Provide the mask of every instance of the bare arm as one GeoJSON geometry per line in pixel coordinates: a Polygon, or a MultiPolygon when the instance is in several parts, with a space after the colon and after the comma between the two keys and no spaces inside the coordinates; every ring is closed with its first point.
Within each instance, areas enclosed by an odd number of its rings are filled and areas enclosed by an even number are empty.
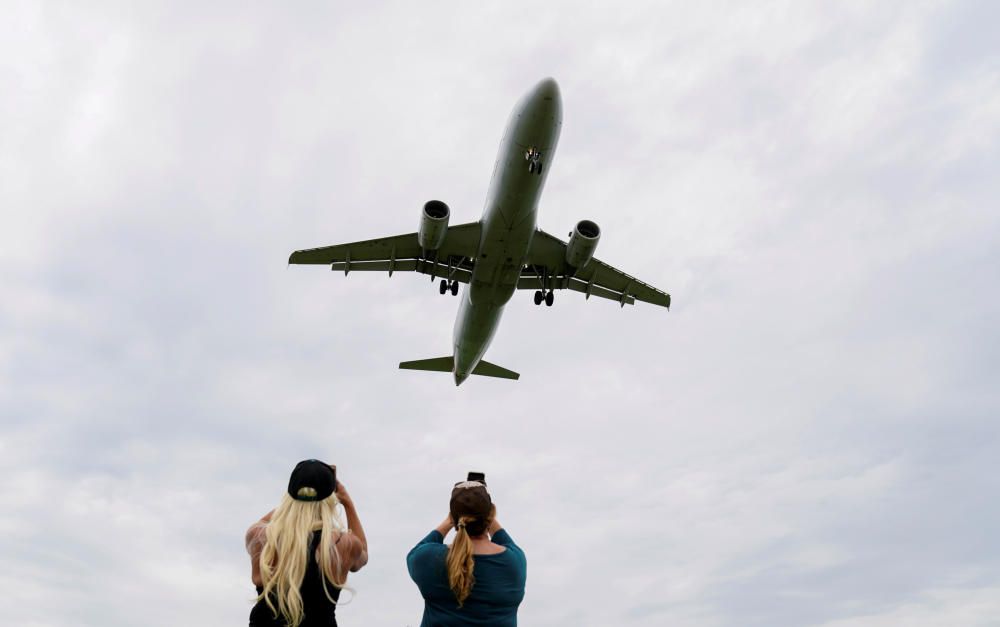
{"type": "Polygon", "coordinates": [[[252,581],[255,586],[262,586],[259,562],[260,555],[266,540],[266,528],[275,510],[271,510],[260,519],[249,527],[245,535],[245,547],[251,559],[251,575],[252,581]]]}
{"type": "Polygon", "coordinates": [[[368,547],[365,532],[353,500],[342,483],[338,481],[337,496],[344,508],[347,519],[349,534],[344,534],[338,541],[336,546],[341,558],[341,563],[345,564],[350,572],[356,572],[368,563],[368,547]]]}

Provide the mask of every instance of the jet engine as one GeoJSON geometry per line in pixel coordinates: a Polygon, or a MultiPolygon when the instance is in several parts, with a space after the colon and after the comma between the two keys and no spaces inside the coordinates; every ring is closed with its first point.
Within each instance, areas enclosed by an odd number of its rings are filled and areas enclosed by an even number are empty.
{"type": "Polygon", "coordinates": [[[566,250],[566,261],[573,268],[580,269],[584,267],[593,256],[600,237],[600,229],[597,224],[589,220],[581,220],[576,226],[570,237],[566,250]]]}
{"type": "Polygon", "coordinates": [[[430,200],[424,204],[418,234],[418,242],[424,251],[434,251],[440,248],[444,241],[447,233],[450,211],[447,204],[438,200],[430,200]]]}

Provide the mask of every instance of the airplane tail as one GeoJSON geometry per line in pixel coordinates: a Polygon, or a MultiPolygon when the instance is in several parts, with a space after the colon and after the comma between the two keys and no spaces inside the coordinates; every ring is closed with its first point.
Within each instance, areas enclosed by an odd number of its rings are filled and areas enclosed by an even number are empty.
{"type": "MultiPolygon", "coordinates": [[[[404,362],[399,363],[399,369],[417,370],[439,372],[452,372],[454,368],[454,356],[449,356],[404,362]]],[[[471,374],[476,375],[515,380],[519,379],[519,373],[504,368],[481,359],[471,374]]]]}

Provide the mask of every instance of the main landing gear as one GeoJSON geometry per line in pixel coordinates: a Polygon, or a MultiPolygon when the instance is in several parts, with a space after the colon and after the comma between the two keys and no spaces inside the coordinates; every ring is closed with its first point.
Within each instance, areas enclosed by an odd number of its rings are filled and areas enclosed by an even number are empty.
{"type": "Polygon", "coordinates": [[[445,279],[441,279],[439,286],[439,293],[443,296],[446,292],[450,291],[453,296],[458,294],[459,282],[456,280],[449,281],[445,279]]]}
{"type": "Polygon", "coordinates": [[[552,290],[545,291],[539,290],[534,293],[534,303],[536,306],[541,304],[544,301],[547,306],[551,307],[554,302],[554,294],[552,290]]]}

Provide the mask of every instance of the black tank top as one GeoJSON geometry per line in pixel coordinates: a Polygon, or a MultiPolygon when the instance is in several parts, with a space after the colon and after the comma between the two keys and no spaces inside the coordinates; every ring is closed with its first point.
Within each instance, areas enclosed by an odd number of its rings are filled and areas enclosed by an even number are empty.
{"type": "MultiPolygon", "coordinates": [[[[315,556],[321,537],[321,532],[317,531],[313,533],[310,543],[307,568],[300,590],[303,599],[304,613],[300,627],[336,627],[335,604],[330,602],[324,590],[324,577],[315,556]]],[[[249,620],[250,627],[287,627],[283,617],[275,617],[265,601],[261,599],[256,603],[251,612],[249,620]]],[[[339,600],[340,590],[327,580],[326,587],[334,601],[339,600]]],[[[259,596],[264,590],[258,586],[257,591],[259,596]]],[[[278,603],[274,602],[276,608],[278,603]]]]}

